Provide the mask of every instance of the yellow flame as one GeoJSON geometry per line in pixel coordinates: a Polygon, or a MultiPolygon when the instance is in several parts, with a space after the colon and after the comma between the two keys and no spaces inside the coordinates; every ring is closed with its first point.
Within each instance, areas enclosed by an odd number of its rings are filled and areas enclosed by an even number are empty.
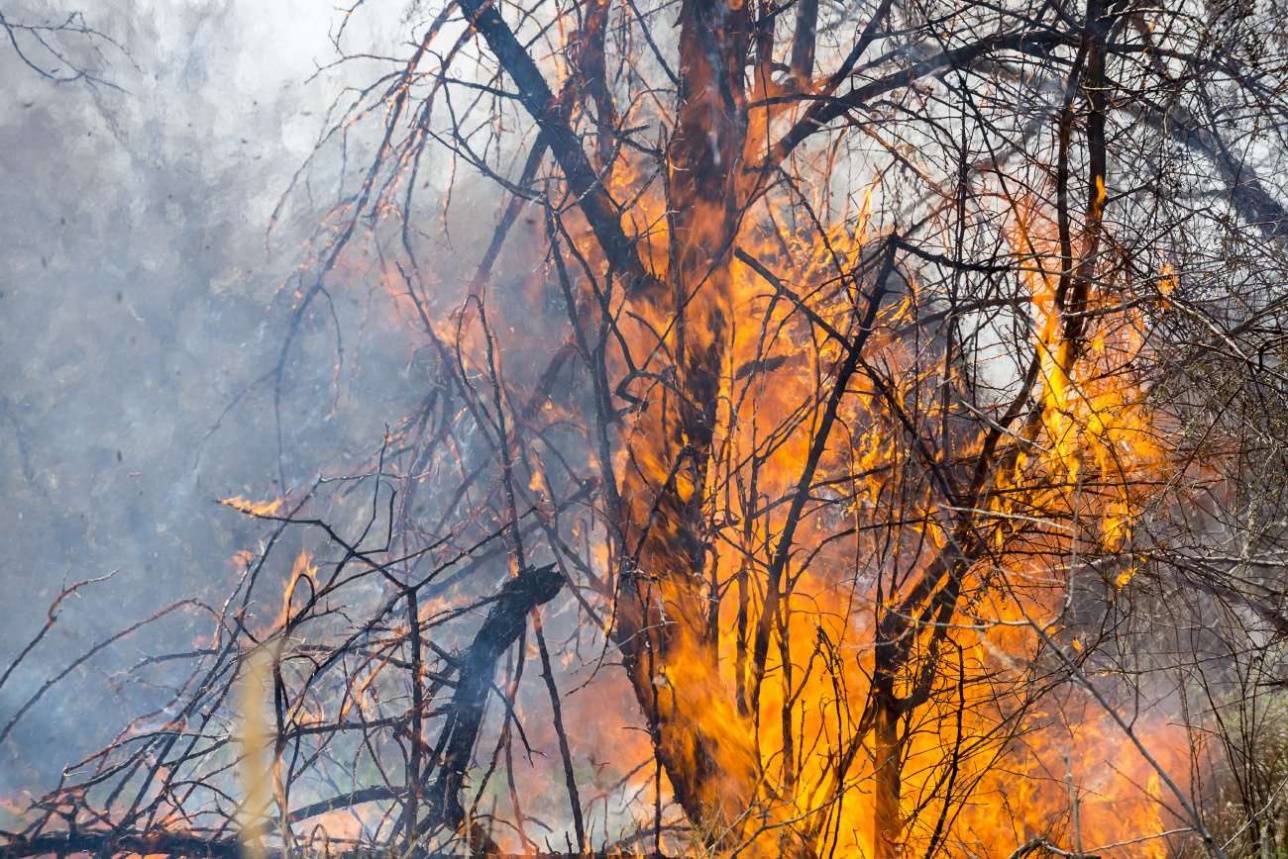
{"type": "Polygon", "coordinates": [[[220,504],[243,513],[255,516],[272,516],[280,510],[284,502],[281,498],[262,501],[254,501],[237,496],[218,499],[220,504]]]}

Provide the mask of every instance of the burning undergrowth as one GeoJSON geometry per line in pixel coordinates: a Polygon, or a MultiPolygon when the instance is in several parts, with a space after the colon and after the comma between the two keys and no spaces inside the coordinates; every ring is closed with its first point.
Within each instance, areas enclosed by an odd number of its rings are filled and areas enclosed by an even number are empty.
{"type": "MultiPolygon", "coordinates": [[[[890,2],[862,8],[873,23],[834,45],[837,12],[803,0],[792,24],[777,6],[681,3],[674,28],[635,8],[595,2],[523,15],[464,0],[418,19],[417,40],[387,76],[340,107],[322,141],[340,146],[371,115],[379,132],[368,167],[351,180],[289,293],[293,323],[271,380],[278,404],[295,336],[346,288],[378,296],[366,321],[408,336],[416,408],[390,422],[369,462],[281,494],[223,499],[226,509],[263,523],[263,546],[235,558],[237,584],[225,602],[205,608],[213,629],[178,659],[192,664],[163,711],[142,717],[32,807],[9,852],[284,853],[349,850],[831,856],[1224,855],[1205,812],[1217,706],[1195,712],[1193,664],[1168,653],[1181,632],[1155,623],[1193,567],[1197,508],[1238,498],[1247,439],[1218,426],[1172,371],[1178,340],[1208,298],[1177,271],[1189,252],[1138,174],[1153,152],[1118,116],[1154,109],[1120,82],[1143,71],[1110,32],[1149,38],[1160,11],[1091,4],[1075,16],[960,8],[939,19],[890,2]],[[499,201],[441,168],[435,147],[502,186],[499,201]],[[499,210],[492,232],[470,225],[481,198],[499,210]]],[[[1191,583],[1279,634],[1276,609],[1208,571],[1191,583]]],[[[1211,533],[1232,534],[1245,523],[1210,520],[1211,533]]]]}

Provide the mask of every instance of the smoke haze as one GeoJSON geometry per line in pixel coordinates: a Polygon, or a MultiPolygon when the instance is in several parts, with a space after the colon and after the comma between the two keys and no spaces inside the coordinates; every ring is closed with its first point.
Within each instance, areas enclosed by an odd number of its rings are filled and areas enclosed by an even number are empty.
{"type": "MultiPolygon", "coordinates": [[[[368,338],[369,296],[360,288],[333,298],[347,362],[336,385],[336,327],[328,314],[304,319],[288,364],[279,449],[271,386],[262,380],[285,340],[292,298],[289,279],[335,190],[313,187],[296,192],[271,237],[267,232],[274,208],[317,139],[338,75],[306,82],[319,65],[335,58],[327,38],[336,18],[327,4],[288,2],[118,2],[85,9],[86,22],[118,42],[125,54],[105,45],[103,77],[120,88],[53,83],[27,68],[13,50],[0,50],[0,165],[0,378],[0,495],[0,536],[7,549],[0,583],[9,620],[0,630],[5,665],[40,628],[48,604],[66,584],[115,572],[113,578],[65,604],[57,626],[0,692],[0,721],[8,721],[41,681],[96,641],[185,595],[218,600],[236,575],[228,558],[261,538],[256,524],[213,503],[218,496],[275,496],[281,476],[290,485],[359,457],[378,445],[383,421],[400,412],[410,352],[396,337],[368,338]]],[[[0,791],[46,787],[66,761],[104,741],[137,706],[110,675],[144,655],[150,641],[185,647],[205,619],[188,612],[82,666],[20,723],[0,754],[0,791]]],[[[4,9],[7,19],[29,23],[63,20],[72,9],[31,5],[4,9]]]]}

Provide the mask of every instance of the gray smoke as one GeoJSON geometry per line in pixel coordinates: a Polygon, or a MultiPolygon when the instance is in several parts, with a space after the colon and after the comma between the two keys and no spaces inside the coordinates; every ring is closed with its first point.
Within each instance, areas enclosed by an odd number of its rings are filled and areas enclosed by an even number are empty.
{"type": "MultiPolygon", "coordinates": [[[[44,623],[48,604],[67,582],[117,573],[64,606],[56,628],[0,691],[0,724],[6,723],[40,683],[96,641],[183,595],[217,600],[232,584],[234,551],[254,547],[263,530],[213,501],[223,496],[269,497],[324,470],[343,469],[378,445],[384,420],[406,411],[409,346],[368,321],[371,285],[332,295],[347,362],[336,383],[336,326],[323,305],[303,320],[291,357],[279,428],[264,371],[276,361],[291,316],[291,280],[336,186],[301,186],[270,237],[266,234],[274,207],[313,145],[346,68],[306,83],[319,64],[334,60],[328,37],[336,21],[330,5],[300,0],[256,3],[113,0],[84,9],[86,22],[120,43],[125,55],[106,45],[101,57],[79,52],[114,86],[52,83],[27,66],[7,44],[0,50],[0,372],[0,540],[6,549],[0,577],[6,621],[0,625],[0,672],[44,623]]],[[[0,793],[46,788],[66,762],[102,743],[148,700],[149,689],[117,683],[112,675],[157,647],[182,649],[208,622],[187,612],[85,664],[23,720],[0,752],[0,793]]],[[[5,19],[30,23],[63,20],[73,8],[2,3],[5,19]]]]}

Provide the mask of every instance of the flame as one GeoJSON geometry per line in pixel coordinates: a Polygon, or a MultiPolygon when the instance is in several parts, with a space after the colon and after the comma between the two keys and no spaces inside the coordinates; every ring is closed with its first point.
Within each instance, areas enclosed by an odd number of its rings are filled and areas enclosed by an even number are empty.
{"type": "Polygon", "coordinates": [[[282,606],[279,613],[273,622],[270,628],[274,630],[284,629],[290,621],[293,601],[297,590],[301,582],[307,582],[310,586],[310,592],[316,592],[316,579],[317,567],[313,564],[311,553],[301,550],[297,555],[293,563],[288,580],[283,590],[282,606]]]}
{"type": "Polygon", "coordinates": [[[276,515],[282,508],[284,500],[280,498],[261,501],[252,501],[239,496],[218,499],[218,503],[239,512],[258,517],[266,517],[276,515]]]}
{"type": "MultiPolygon", "coordinates": [[[[960,666],[945,672],[906,740],[901,796],[928,794],[945,778],[945,749],[966,747],[955,777],[973,787],[967,807],[943,832],[934,832],[934,813],[906,822],[902,849],[918,851],[949,839],[990,853],[1036,834],[1078,839],[1085,849],[1164,830],[1156,775],[1103,713],[1084,712],[1079,728],[1070,731],[1046,712],[1019,719],[1022,747],[995,735],[1024,694],[998,690],[988,679],[1010,674],[1019,687],[1044,634],[1059,632],[1048,622],[1064,592],[1058,570],[1076,542],[1059,530],[1061,521],[1094,522],[1094,532],[1075,536],[1106,554],[1125,549],[1150,494],[1143,487],[1168,464],[1144,389],[1131,381],[1133,360],[1143,347],[1141,318],[1132,311],[1105,313],[1079,353],[1065,338],[1052,275],[1040,266],[1026,273],[1035,322],[1032,347],[1039,366],[1041,418],[1006,470],[999,470],[979,523],[989,531],[993,555],[966,570],[966,585],[981,603],[971,614],[991,622],[953,635],[960,666]],[[1065,757],[1075,790],[1043,772],[1065,757]],[[1054,533],[1035,533],[1034,521],[1055,525],[1054,533]],[[1119,771],[1103,774],[1106,761],[1119,771]]],[[[835,524],[819,520],[804,526],[796,540],[811,566],[792,572],[795,582],[765,667],[757,711],[740,709],[738,692],[751,682],[737,655],[747,647],[737,599],[720,601],[715,665],[705,644],[689,632],[670,640],[671,655],[655,681],[661,720],[685,713],[695,720],[690,744],[668,752],[686,768],[698,765],[692,756],[714,752],[722,778],[712,804],[752,796],[758,821],[739,848],[752,855],[777,855],[783,846],[777,828],[807,822],[818,854],[871,855],[876,849],[869,787],[875,777],[872,741],[859,726],[862,701],[870,700],[873,638],[872,604],[855,593],[853,562],[832,541],[835,524]],[[862,752],[845,771],[836,766],[837,755],[857,738],[862,752]]],[[[762,498],[788,497],[808,456],[815,411],[806,410],[842,355],[838,344],[827,340],[802,353],[812,334],[797,308],[773,294],[759,274],[735,260],[728,293],[730,328],[714,449],[729,449],[728,461],[742,464],[772,443],[772,453],[757,463],[756,482],[762,498]]],[[[891,333],[915,313],[911,295],[883,308],[868,362],[889,367],[895,389],[886,396],[860,390],[844,404],[846,423],[870,429],[827,447],[822,471],[849,474],[855,491],[850,511],[856,528],[891,504],[892,476],[914,461],[889,413],[889,401],[912,400],[928,381],[914,349],[891,333]]],[[[834,270],[854,266],[873,240],[868,215],[880,187],[874,183],[825,241],[800,240],[778,248],[746,227],[737,240],[775,263],[786,282],[798,284],[828,282],[834,270]]],[[[716,520],[735,523],[716,529],[713,569],[762,571],[778,524],[735,504],[716,520]]],[[[714,468],[701,488],[686,474],[677,474],[637,436],[616,462],[620,474],[631,464],[649,486],[674,482],[681,503],[738,475],[714,468]]],[[[948,511],[928,493],[912,500],[902,539],[942,551],[951,541],[948,511]]],[[[816,317],[840,328],[854,311],[834,294],[806,300],[816,317]]],[[[1164,748],[1185,748],[1177,732],[1160,723],[1149,730],[1164,748]]],[[[681,604],[685,596],[662,581],[659,602],[681,604]]],[[[1155,837],[1133,855],[1163,856],[1164,842],[1155,837]]],[[[1128,585],[1136,569],[1128,566],[1113,581],[1118,590],[1128,585]]],[[[643,420],[632,431],[645,435],[659,431],[643,420]]],[[[1075,655],[1086,646],[1074,636],[1067,644],[1075,655]]],[[[1041,244],[1022,220],[1025,242],[1041,244]]],[[[764,609],[753,595],[751,615],[764,609]]]]}
{"type": "MultiPolygon", "coordinates": [[[[833,188],[766,190],[735,225],[723,197],[751,198],[749,186],[706,190],[677,203],[644,154],[627,149],[616,154],[604,179],[658,289],[641,299],[615,286],[577,282],[577,313],[613,319],[623,344],[603,346],[632,403],[606,468],[622,490],[622,539],[640,565],[627,573],[639,594],[613,604],[601,621],[608,636],[622,623],[647,644],[627,660],[633,694],[614,687],[610,707],[643,712],[653,731],[622,731],[598,698],[571,698],[563,714],[587,748],[613,750],[611,769],[650,802],[689,783],[700,795],[681,798],[686,811],[709,808],[721,831],[701,832],[703,840],[742,855],[880,855],[878,809],[885,749],[874,721],[880,624],[968,538],[980,546],[953,575],[963,595],[944,636],[933,619],[908,624],[909,652],[890,680],[895,697],[921,699],[893,728],[898,741],[897,842],[905,854],[1004,855],[1035,834],[1084,853],[1142,837],[1130,855],[1165,856],[1166,812],[1157,774],[1097,703],[1075,691],[1054,702],[1030,696],[1055,645],[1077,665],[1093,657],[1096,644],[1059,619],[1076,557],[1111,557],[1110,593],[1126,589],[1138,573],[1132,546],[1155,485],[1170,467],[1164,429],[1135,370],[1146,345],[1142,312],[1100,292],[1090,297],[1085,330],[1072,340],[1059,293],[1059,244],[1035,201],[1016,207],[1008,239],[1021,268],[1017,292],[1028,327],[1015,364],[1036,367],[1034,418],[1007,429],[971,510],[956,509],[930,476],[983,458],[992,427],[967,413],[937,392],[958,390],[963,370],[939,364],[933,346],[907,335],[942,296],[913,277],[876,309],[862,349],[865,365],[836,407],[837,429],[818,453],[812,492],[845,503],[806,505],[785,561],[781,602],[769,620],[767,576],[793,498],[847,349],[830,330],[851,336],[872,284],[870,257],[887,237],[875,219],[887,192],[878,178],[839,202],[833,188]],[[951,426],[942,445],[923,451],[917,431],[951,426]],[[753,642],[762,623],[769,632],[764,664],[752,665],[753,642]],[[829,213],[827,224],[791,225],[799,209],[829,213]],[[636,764],[655,756],[666,762],[662,777],[636,764]],[[699,401],[677,404],[673,390],[700,390],[699,401]],[[778,282],[733,252],[734,247],[763,264],[778,282]],[[713,600],[692,585],[711,577],[713,600]],[[695,448],[709,455],[697,463],[683,456],[695,448]],[[695,529],[705,547],[689,548],[695,529]]],[[[523,341],[522,324],[485,332],[471,306],[445,318],[425,319],[399,272],[382,277],[401,313],[455,349],[465,375],[486,373],[490,336],[523,341]]],[[[1171,772],[1184,772],[1185,733],[1151,712],[1136,724],[1171,772]]],[[[557,498],[559,469],[524,450],[528,500],[557,498]]],[[[273,630],[286,628],[301,584],[316,587],[316,567],[305,552],[294,562],[273,630]]],[[[356,674],[339,716],[371,706],[383,663],[375,660],[356,674]]],[[[570,211],[565,222],[578,257],[603,268],[603,258],[584,219],[570,211]]],[[[590,543],[585,557],[607,582],[618,560],[600,534],[578,534],[590,543]]],[[[534,421],[541,426],[585,423],[575,406],[546,399],[534,421]]],[[[250,515],[274,516],[284,502],[220,501],[250,515]]],[[[751,112],[751,141],[770,123],[781,108],[751,112]]],[[[420,605],[422,621],[454,610],[447,600],[420,605]]],[[[684,177],[683,151],[671,151],[668,181],[684,177]]],[[[1107,193],[1098,176],[1091,207],[1098,221],[1107,193]]],[[[1171,295],[1176,274],[1164,267],[1156,291],[1171,295]]],[[[301,710],[290,717],[297,726],[323,717],[301,710]]],[[[531,728],[534,740],[552,739],[549,724],[531,728]]],[[[545,270],[525,280],[524,289],[539,290],[545,270]]],[[[558,658],[565,673],[577,666],[573,652],[558,658]]]]}
{"type": "Polygon", "coordinates": [[[1165,297],[1171,296],[1175,291],[1179,283],[1179,278],[1173,266],[1169,263],[1164,263],[1161,268],[1157,286],[1158,292],[1165,297]]]}
{"type": "MultiPolygon", "coordinates": [[[[609,469],[623,488],[628,540],[643,539],[644,617],[670,630],[665,663],[640,662],[635,705],[661,724],[685,722],[685,730],[653,737],[605,719],[601,699],[571,698],[563,714],[587,749],[613,749],[611,771],[626,773],[658,753],[672,772],[719,771],[691,801],[721,810],[727,831],[702,833],[705,839],[746,856],[780,856],[789,829],[818,855],[871,856],[878,852],[874,803],[879,751],[864,711],[870,705],[879,620],[961,536],[960,517],[966,514],[988,548],[961,572],[964,605],[947,644],[931,645],[927,627],[917,628],[908,667],[894,679],[898,695],[910,694],[919,664],[941,664],[925,702],[906,724],[897,807],[905,814],[952,779],[952,814],[933,801],[903,822],[898,841],[909,856],[929,849],[1003,855],[1036,834],[1087,851],[1139,837],[1131,855],[1164,856],[1167,813],[1156,773],[1095,703],[1072,692],[1057,704],[1039,704],[1026,693],[1048,639],[1062,642],[1072,660],[1087,658],[1094,645],[1057,622],[1072,555],[1130,556],[1138,522],[1169,462],[1160,426],[1134,368],[1146,346],[1141,312],[1094,296],[1080,344],[1069,342],[1056,293],[1057,245],[1034,205],[1017,211],[1011,240],[1031,323],[1027,359],[1037,362],[1037,418],[1011,436],[980,494],[979,510],[955,511],[929,483],[903,490],[901,480],[930,466],[910,438],[898,409],[915,404],[927,426],[954,419],[953,406],[927,405],[924,392],[955,384],[954,371],[926,362],[925,346],[899,333],[915,326],[934,294],[914,281],[879,308],[863,354],[888,385],[882,390],[869,376],[853,383],[839,408],[839,430],[821,453],[817,475],[849,497],[838,513],[803,516],[787,566],[790,579],[759,681],[747,654],[765,606],[764,575],[786,513],[766,501],[791,497],[807,460],[828,389],[845,352],[821,327],[847,331],[871,283],[848,279],[884,237],[872,221],[885,191],[878,180],[842,204],[822,237],[745,218],[734,241],[795,292],[790,297],[740,258],[715,271],[671,251],[674,228],[662,189],[641,156],[621,152],[607,178],[649,270],[664,283],[683,274],[703,283],[686,304],[685,348],[718,354],[709,468],[676,467],[675,451],[696,440],[675,432],[657,380],[641,373],[629,383],[637,401],[609,469]],[[721,592],[711,633],[683,620],[701,615],[682,579],[665,573],[685,568],[679,522],[655,515],[659,487],[672,486],[678,507],[703,499],[710,568],[721,592]]],[[[673,309],[666,299],[633,300],[616,290],[605,297],[628,348],[683,374],[685,356],[674,350],[673,309]]],[[[1184,772],[1184,733],[1149,714],[1138,727],[1173,773],[1184,772]]],[[[487,343],[478,325],[437,326],[435,335],[456,344],[467,368],[485,368],[487,343]]],[[[929,458],[940,465],[979,456],[989,429],[980,426],[929,458]]],[[[524,481],[530,499],[556,498],[553,472],[532,452],[524,481]]],[[[287,619],[297,583],[312,576],[310,562],[296,559],[279,623],[287,619]]],[[[625,778],[638,797],[655,797],[654,772],[648,766],[625,778]]],[[[539,420],[576,424],[575,409],[546,400],[539,420]]],[[[1122,591],[1138,573],[1131,560],[1114,566],[1106,585],[1122,591]]],[[[590,542],[586,557],[598,571],[615,563],[606,544],[590,542]]],[[[601,259],[585,223],[572,239],[585,260],[601,259]]],[[[345,707],[362,707],[376,670],[358,679],[345,707]]],[[[685,240],[700,249],[714,240],[696,223],[685,240]]],[[[765,196],[765,214],[797,203],[765,196]]],[[[820,210],[831,204],[822,188],[807,204],[820,210]]],[[[580,307],[597,306],[581,283],[580,307]]],[[[632,708],[619,688],[615,712],[632,708]]],[[[575,657],[565,652],[560,665],[574,671],[575,657]]]]}

